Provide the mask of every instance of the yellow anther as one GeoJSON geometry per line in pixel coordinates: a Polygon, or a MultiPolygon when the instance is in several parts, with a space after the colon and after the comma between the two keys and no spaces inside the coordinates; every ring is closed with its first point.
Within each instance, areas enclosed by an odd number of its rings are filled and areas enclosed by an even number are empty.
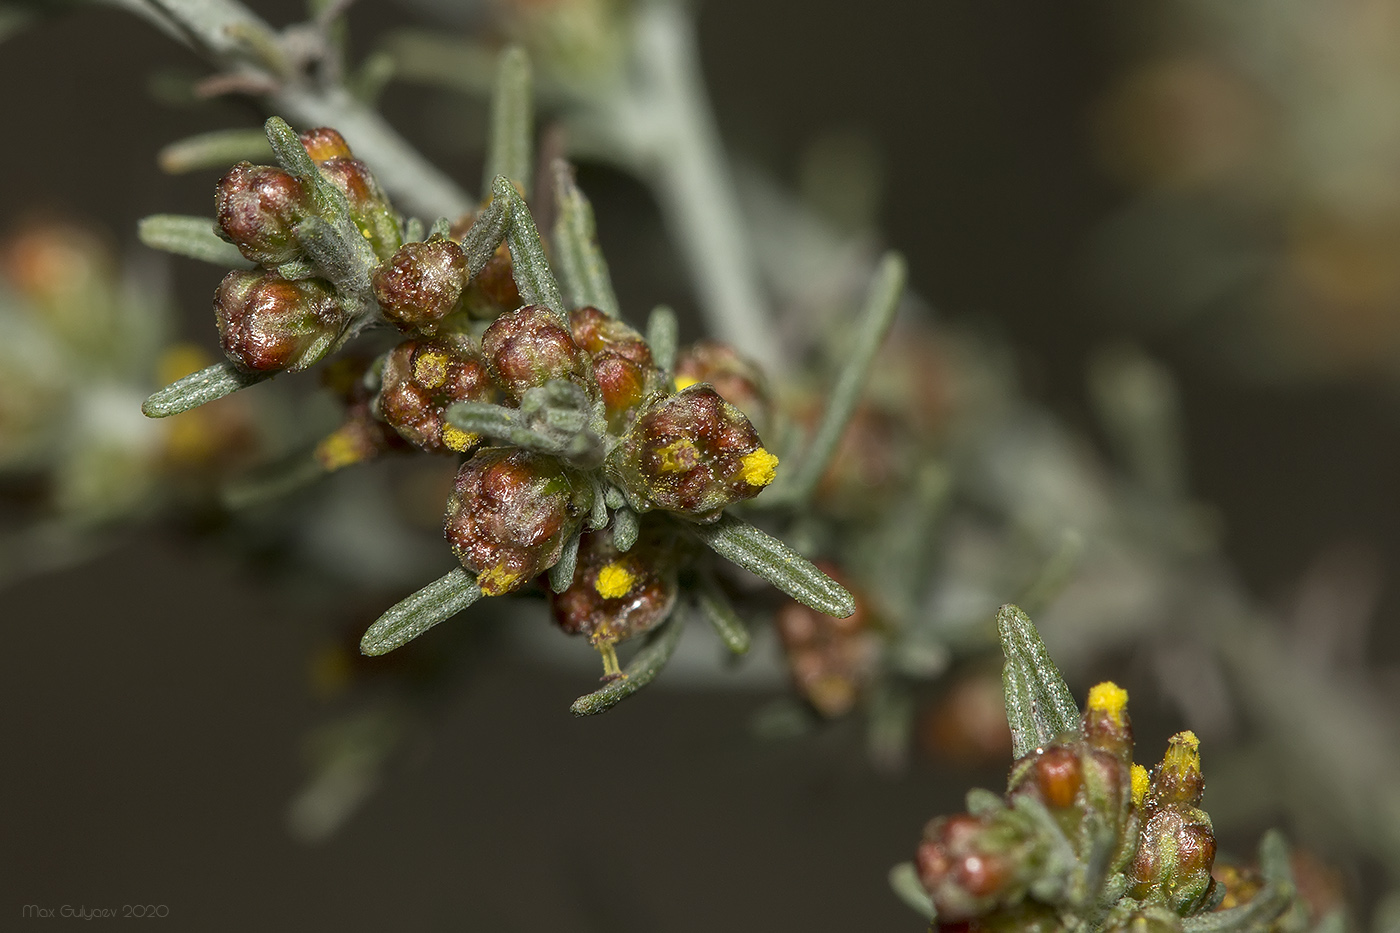
{"type": "Polygon", "coordinates": [[[420,353],[415,359],[413,365],[413,377],[418,384],[429,389],[437,388],[443,385],[446,380],[449,360],[445,353],[434,351],[420,353]]]}
{"type": "Polygon", "coordinates": [[[779,462],[779,458],[761,447],[741,458],[741,478],[750,486],[763,487],[773,482],[779,462]]]}
{"type": "Polygon", "coordinates": [[[664,473],[681,472],[691,470],[697,465],[699,458],[698,451],[693,442],[685,438],[681,438],[662,448],[659,452],[659,470],[664,473]]]}
{"type": "Polygon", "coordinates": [[[674,378],[675,391],[679,392],[693,385],[699,384],[700,380],[691,376],[679,375],[674,378]]]}
{"type": "Polygon", "coordinates": [[[357,463],[364,459],[363,452],[346,431],[339,430],[324,438],[315,448],[315,457],[327,472],[332,472],[357,463]]]}
{"type": "Polygon", "coordinates": [[[509,569],[503,565],[498,565],[478,574],[478,584],[483,592],[488,595],[500,595],[510,591],[520,580],[522,575],[509,569]]]}
{"type": "Polygon", "coordinates": [[[466,452],[472,449],[479,441],[480,437],[477,433],[464,431],[450,424],[443,426],[441,433],[441,439],[444,446],[451,450],[459,452],[466,452]]]}
{"type": "Polygon", "coordinates": [[[1149,775],[1147,769],[1139,764],[1133,764],[1131,771],[1131,793],[1134,806],[1140,807],[1146,795],[1149,785],[1149,775]]]}
{"type": "Polygon", "coordinates": [[[1177,774],[1187,775],[1200,773],[1201,768],[1198,737],[1190,730],[1178,733],[1170,738],[1167,750],[1162,763],[1163,769],[1177,774]]]}
{"type": "Polygon", "coordinates": [[[157,374],[159,381],[165,384],[172,383],[204,368],[212,362],[208,354],[198,346],[188,343],[178,343],[167,348],[163,351],[158,361],[157,374]]]}
{"type": "Polygon", "coordinates": [[[1090,689],[1088,696],[1088,706],[1091,711],[1105,713],[1118,725],[1122,725],[1124,721],[1124,713],[1128,699],[1128,692],[1112,682],[1103,682],[1090,689]]]}
{"type": "Polygon", "coordinates": [[[599,572],[595,582],[595,589],[604,599],[613,599],[622,597],[631,591],[636,582],[636,577],[620,562],[614,562],[604,566],[599,572]]]}

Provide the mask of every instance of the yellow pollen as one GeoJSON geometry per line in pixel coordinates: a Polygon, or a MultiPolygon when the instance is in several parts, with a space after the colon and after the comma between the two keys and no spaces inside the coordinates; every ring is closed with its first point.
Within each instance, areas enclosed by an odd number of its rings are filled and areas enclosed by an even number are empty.
{"type": "Polygon", "coordinates": [[[209,365],[211,359],[200,347],[189,343],[178,343],[165,349],[159,359],[157,367],[157,378],[164,384],[172,383],[209,365]]]}
{"type": "Polygon", "coordinates": [[[779,458],[761,447],[741,458],[741,477],[749,486],[764,487],[773,482],[779,462],[779,458]]]}
{"type": "Polygon", "coordinates": [[[1149,785],[1149,776],[1146,768],[1139,764],[1133,764],[1131,771],[1131,790],[1132,800],[1135,807],[1140,807],[1146,795],[1149,785]]]}
{"type": "Polygon", "coordinates": [[[501,595],[513,589],[521,578],[521,574],[508,569],[503,565],[498,565],[478,574],[478,584],[484,593],[488,595],[501,595]]]}
{"type": "Polygon", "coordinates": [[[361,461],[364,457],[361,449],[345,431],[339,430],[324,438],[315,448],[315,457],[327,472],[333,472],[361,461]]]}
{"type": "Polygon", "coordinates": [[[632,589],[636,582],[636,577],[620,562],[614,562],[605,566],[599,571],[595,583],[595,589],[604,599],[615,599],[626,595],[632,589]]]}
{"type": "Polygon", "coordinates": [[[1198,737],[1190,730],[1178,733],[1170,738],[1167,750],[1162,763],[1164,769],[1180,774],[1200,773],[1201,767],[1198,737]]]}
{"type": "Polygon", "coordinates": [[[365,228],[361,228],[360,232],[361,232],[363,237],[367,240],[372,240],[373,238],[371,232],[365,228]]]}
{"type": "Polygon", "coordinates": [[[441,387],[446,380],[449,360],[444,353],[430,351],[418,355],[413,364],[413,378],[422,386],[429,389],[441,387]]]}
{"type": "Polygon", "coordinates": [[[466,452],[472,449],[480,440],[480,436],[473,432],[466,432],[452,425],[444,425],[441,432],[441,439],[444,446],[451,450],[459,452],[466,452]]]}
{"type": "Polygon", "coordinates": [[[660,459],[659,470],[664,473],[683,472],[694,468],[698,461],[698,452],[694,444],[689,439],[681,438],[664,447],[659,451],[660,459]]]}
{"type": "Polygon", "coordinates": [[[1117,725],[1122,725],[1124,721],[1124,713],[1128,699],[1128,692],[1112,682],[1103,682],[1090,689],[1088,696],[1088,706],[1091,711],[1106,713],[1117,725]]]}
{"type": "Polygon", "coordinates": [[[682,391],[687,388],[694,385],[699,384],[700,380],[691,376],[677,375],[674,380],[674,385],[677,392],[682,391]]]}

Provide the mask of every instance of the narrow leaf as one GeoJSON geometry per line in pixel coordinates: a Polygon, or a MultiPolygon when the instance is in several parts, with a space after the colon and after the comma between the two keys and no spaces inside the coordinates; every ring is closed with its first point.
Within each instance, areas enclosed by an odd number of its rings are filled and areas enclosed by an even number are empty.
{"type": "Polygon", "coordinates": [[[285,120],[278,116],[272,116],[264,123],[264,130],[274,157],[284,170],[302,180],[319,178],[319,172],[296,132],[285,120]]]}
{"type": "Polygon", "coordinates": [[[846,589],[784,543],[741,519],[725,514],[712,524],[691,526],[691,531],[704,543],[722,557],[763,578],[798,601],[820,612],[838,618],[847,618],[855,612],[855,599],[846,589]]]}
{"type": "Polygon", "coordinates": [[[679,338],[678,322],[674,311],[666,305],[658,305],[652,311],[647,321],[646,337],[654,362],[658,369],[668,373],[674,368],[679,338]]]}
{"type": "Polygon", "coordinates": [[[932,922],[936,916],[936,911],[930,898],[919,879],[914,865],[910,862],[903,862],[893,867],[888,874],[890,887],[899,899],[926,920],[932,922]]]}
{"type": "Polygon", "coordinates": [[[261,128],[219,130],[196,135],[174,142],[161,149],[157,156],[158,166],[168,174],[179,174],[202,169],[227,167],[239,161],[264,161],[272,158],[272,151],[265,133],[261,128]]]}
{"type": "Polygon", "coordinates": [[[567,541],[559,559],[548,571],[548,577],[551,589],[556,593],[562,593],[571,586],[575,576],[578,554],[581,538],[581,532],[575,532],[567,541]]]}
{"type": "Polygon", "coordinates": [[[1080,729],[1080,712],[1064,680],[1030,619],[1015,605],[1006,605],[999,610],[997,618],[998,631],[1005,660],[1003,670],[1006,715],[1013,735],[1013,756],[1019,758],[1060,735],[1080,729]]]}
{"type": "Polygon", "coordinates": [[[227,267],[242,269],[253,269],[256,265],[242,256],[237,247],[220,238],[214,231],[214,221],[208,218],[182,215],[159,214],[146,217],[138,222],[138,237],[144,245],[179,255],[227,267]]]}
{"type": "Polygon", "coordinates": [[[142,406],[142,411],[147,417],[160,418],[178,414],[223,397],[272,377],[275,373],[264,372],[254,373],[245,373],[238,370],[227,360],[185,377],[149,396],[142,406]]]}
{"type": "Polygon", "coordinates": [[[891,252],[885,255],[872,282],[847,359],[811,444],[802,459],[790,484],[779,497],[786,501],[803,502],[811,496],[828,466],[857,406],[875,357],[888,332],[898,308],[906,276],[905,262],[899,254],[891,252]]]}
{"type": "Polygon", "coordinates": [[[728,598],[713,581],[706,580],[696,594],[696,605],[701,613],[713,627],[730,652],[736,655],[742,655],[748,651],[751,643],[750,631],[733,607],[728,598]]]}
{"type": "Polygon", "coordinates": [[[576,716],[594,715],[605,711],[651,683],[669,661],[678,644],[683,630],[682,613],[673,613],[671,617],[651,635],[629,664],[622,677],[594,692],[578,698],[571,706],[571,712],[576,716]]]}
{"type": "Polygon", "coordinates": [[[559,264],[563,284],[570,307],[593,306],[613,317],[619,316],[619,307],[605,259],[597,240],[594,215],[591,205],[576,183],[572,166],[562,158],[553,163],[558,216],[553,230],[554,254],[559,264]]]}
{"type": "Polygon", "coordinates": [[[422,634],[432,627],[464,610],[481,598],[482,593],[475,579],[462,568],[455,568],[440,579],[420,589],[385,612],[366,632],[360,642],[360,651],[367,656],[378,656],[398,648],[422,634]]]}
{"type": "Polygon", "coordinates": [[[519,185],[525,197],[529,197],[533,160],[533,128],[534,118],[532,70],[528,56],[521,46],[510,46],[501,53],[495,78],[490,119],[490,129],[483,187],[490,188],[496,176],[502,176],[519,185]]]}
{"type": "Polygon", "coordinates": [[[635,543],[639,534],[639,523],[637,513],[626,507],[614,510],[612,518],[612,533],[613,543],[619,552],[627,553],[635,543]]]}
{"type": "Polygon", "coordinates": [[[461,240],[461,245],[467,259],[469,277],[474,277],[480,274],[505,239],[510,219],[505,202],[493,199],[474,219],[473,223],[461,240]]]}
{"type": "Polygon", "coordinates": [[[567,327],[567,309],[549,264],[535,224],[525,201],[505,177],[498,175],[492,184],[493,201],[500,200],[510,221],[505,235],[512,259],[513,276],[522,299],[525,303],[542,305],[554,311],[567,327]]]}

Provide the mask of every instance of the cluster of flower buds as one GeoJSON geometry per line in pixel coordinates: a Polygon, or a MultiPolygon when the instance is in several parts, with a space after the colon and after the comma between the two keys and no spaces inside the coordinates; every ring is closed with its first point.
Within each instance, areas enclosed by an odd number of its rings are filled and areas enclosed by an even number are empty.
{"type": "MultiPolygon", "coordinates": [[[[349,326],[350,318],[332,283],[307,275],[297,262],[307,258],[304,233],[326,208],[310,183],[281,168],[240,162],[221,179],[216,190],[216,215],[219,233],[262,270],[230,272],[215,294],[215,314],[223,351],[238,368],[248,372],[303,370],[323,357],[349,326]]],[[[351,222],[379,259],[387,259],[398,249],[402,239],[397,216],[366,165],[355,158],[338,132],[322,127],[303,133],[300,140],[323,178],[345,197],[351,222]]]]}
{"type": "Polygon", "coordinates": [[[976,812],[935,819],[926,827],[915,869],[935,908],[940,929],[1064,929],[1064,916],[1098,908],[1106,890],[1128,890],[1136,918],[1119,918],[1135,930],[1159,924],[1179,932],[1179,919],[1211,907],[1214,842],[1208,817],[1196,808],[1203,786],[1195,737],[1185,732],[1173,738],[1163,762],[1151,773],[1132,763],[1132,732],[1126,709],[1127,693],[1110,682],[1092,688],[1080,729],[1037,748],[1013,764],[1004,799],[984,792],[968,797],[976,812]]]}
{"type": "MultiPolygon", "coordinates": [[[[856,613],[844,619],[838,619],[818,612],[793,600],[786,600],[775,613],[774,622],[786,653],[794,684],[799,693],[823,716],[833,718],[849,712],[865,692],[875,675],[879,641],[869,627],[869,617],[862,602],[858,600],[856,613]]],[[[834,579],[842,582],[843,578],[832,566],[821,564],[822,569],[834,579]]]]}
{"type": "Polygon", "coordinates": [[[634,545],[625,554],[618,550],[609,530],[582,535],[573,583],[561,593],[551,593],[550,604],[557,623],[565,633],[584,635],[603,656],[606,679],[621,676],[614,645],[649,631],[670,615],[678,595],[676,544],[669,529],[659,522],[645,522],[634,545]]]}
{"type": "Polygon", "coordinates": [[[573,311],[570,316],[571,335],[579,348],[589,355],[593,373],[612,428],[624,428],[643,400],[662,391],[663,374],[654,366],[651,351],[641,334],[621,320],[609,316],[596,308],[586,307],[573,311]]]}

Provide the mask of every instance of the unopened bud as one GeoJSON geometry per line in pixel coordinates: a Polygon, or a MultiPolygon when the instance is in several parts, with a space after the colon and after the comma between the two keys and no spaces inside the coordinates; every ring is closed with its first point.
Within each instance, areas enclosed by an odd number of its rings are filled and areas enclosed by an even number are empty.
{"type": "Polygon", "coordinates": [[[396,215],[386,195],[365,163],[352,157],[338,156],[319,163],[321,174],[345,194],[349,205],[351,218],[376,255],[382,260],[387,259],[398,249],[402,241],[396,215]]]}
{"type": "Polygon", "coordinates": [[[584,307],[570,313],[571,334],[577,345],[591,356],[594,374],[610,420],[618,424],[623,416],[638,405],[651,393],[660,390],[659,373],[654,366],[650,349],[642,335],[624,322],[592,307],[584,307]]]}
{"type": "Polygon", "coordinates": [[[448,238],[436,236],[424,242],[405,244],[388,260],[374,270],[371,280],[377,302],[386,317],[402,331],[417,330],[432,334],[441,319],[457,308],[466,279],[467,264],[465,255],[458,244],[448,238]]]}
{"type": "Polygon", "coordinates": [[[557,459],[516,449],[495,448],[479,451],[459,469],[446,513],[445,530],[450,546],[465,568],[477,575],[477,582],[485,594],[495,596],[519,589],[559,560],[565,541],[589,504],[578,498],[574,484],[557,459]]]}
{"type": "Polygon", "coordinates": [[[1131,884],[1130,895],[1140,900],[1158,900],[1183,916],[1193,912],[1206,902],[1215,884],[1211,874],[1216,847],[1210,816],[1197,807],[1204,792],[1204,780],[1200,765],[1199,742],[1192,732],[1182,732],[1172,737],[1162,762],[1153,770],[1140,811],[1142,829],[1136,853],[1127,873],[1131,884]]]}
{"type": "Polygon", "coordinates": [[[216,191],[216,216],[218,225],[224,236],[237,247],[247,259],[267,265],[275,265],[295,259],[301,254],[301,248],[293,234],[293,227],[305,216],[306,194],[300,181],[280,168],[268,166],[255,166],[245,161],[234,165],[219,182],[216,191]]]}
{"type": "Polygon", "coordinates": [[[741,354],[729,344],[711,340],[702,340],[683,348],[676,359],[674,376],[675,388],[680,390],[699,383],[708,383],[727,401],[742,411],[761,433],[772,422],[772,402],[766,380],[758,364],[741,354]]]}
{"type": "Polygon", "coordinates": [[[680,513],[699,521],[714,521],[728,505],[754,497],[774,479],[779,459],[763,448],[757,432],[741,412],[706,385],[698,385],[648,404],[616,449],[609,468],[633,497],[648,507],[680,513]]]}
{"type": "Polygon", "coordinates": [[[1000,825],[997,816],[958,815],[935,818],[927,825],[914,863],[921,882],[933,901],[940,923],[958,922],[985,915],[997,908],[1014,904],[1025,890],[1020,880],[1023,842],[1013,824],[1000,825]]]}
{"type": "Polygon", "coordinates": [[[221,345],[228,358],[243,371],[301,370],[318,361],[330,348],[347,324],[347,317],[330,286],[316,279],[289,281],[273,273],[234,270],[226,276],[216,293],[214,307],[221,345]]]}
{"type": "Polygon", "coordinates": [[[518,403],[528,389],[543,385],[553,379],[567,380],[591,390],[586,357],[554,313],[544,306],[528,305],[500,315],[483,334],[482,347],[497,383],[518,403]]]}
{"type": "Polygon", "coordinates": [[[479,352],[468,336],[455,336],[410,340],[399,344],[387,357],[382,375],[382,386],[375,403],[378,414],[406,440],[422,449],[434,452],[470,452],[481,438],[445,422],[445,410],[452,403],[462,401],[490,401],[495,391],[479,352]]]}
{"type": "Polygon", "coordinates": [[[335,158],[353,158],[353,153],[341,134],[331,127],[319,127],[301,133],[299,137],[302,144],[313,161],[318,165],[335,158]]]}
{"type": "Polygon", "coordinates": [[[557,624],[567,634],[583,634],[605,657],[605,674],[615,674],[614,645],[650,630],[670,615],[674,606],[678,590],[675,561],[670,546],[658,528],[648,526],[627,553],[620,553],[612,543],[611,533],[604,531],[582,536],[573,584],[559,594],[550,593],[551,607],[557,624]]]}

